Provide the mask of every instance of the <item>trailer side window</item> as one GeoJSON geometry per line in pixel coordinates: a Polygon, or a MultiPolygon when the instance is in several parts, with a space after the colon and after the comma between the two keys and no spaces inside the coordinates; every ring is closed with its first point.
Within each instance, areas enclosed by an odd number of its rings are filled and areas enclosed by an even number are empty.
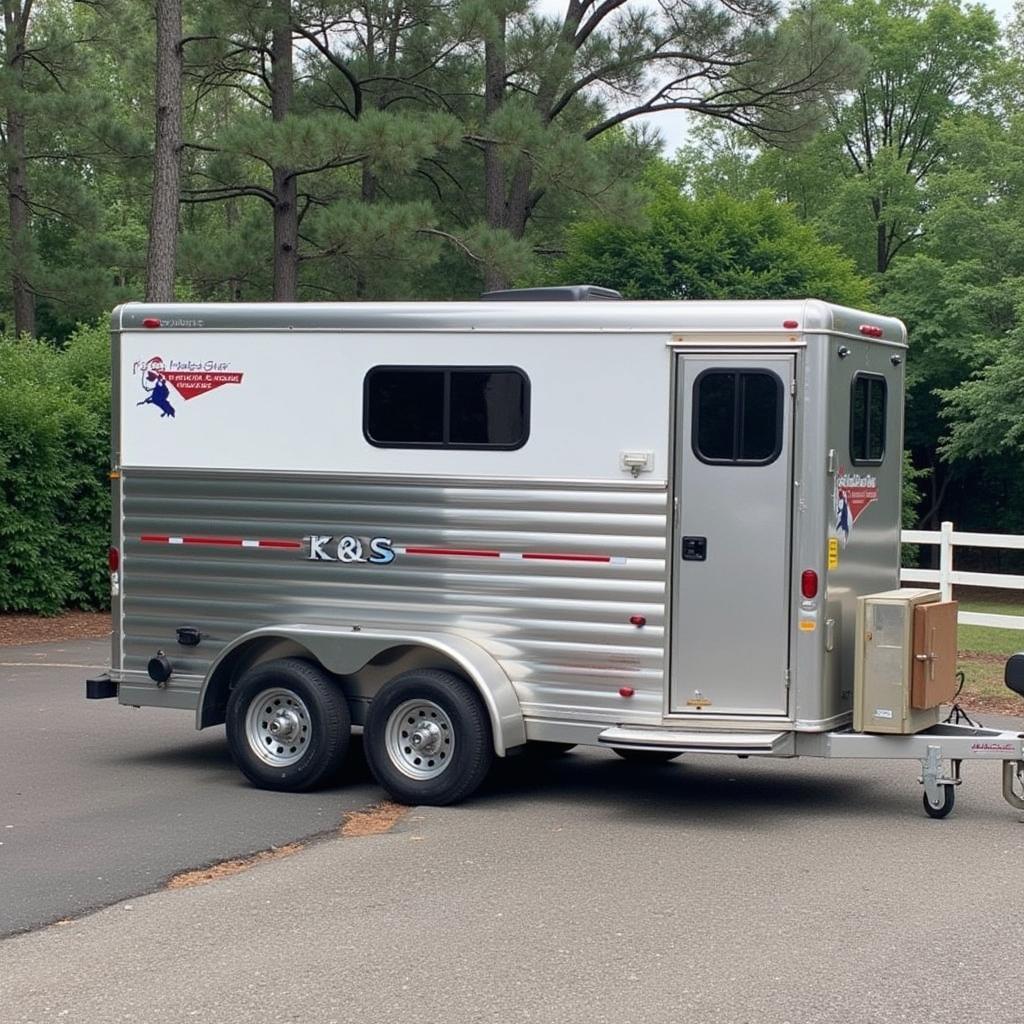
{"type": "Polygon", "coordinates": [[[877,464],[883,461],[885,449],[885,436],[887,385],[883,376],[859,373],[854,376],[851,395],[851,424],[850,445],[851,461],[856,464],[877,464]]]}
{"type": "Polygon", "coordinates": [[[376,447],[396,447],[511,450],[524,446],[529,434],[529,382],[522,370],[512,367],[468,367],[378,366],[368,371],[364,384],[364,436],[376,447]]]}
{"type": "Polygon", "coordinates": [[[692,442],[694,453],[703,463],[765,465],[777,459],[781,449],[782,435],[783,389],[781,380],[775,373],[759,370],[714,369],[701,372],[694,384],[692,442]]]}

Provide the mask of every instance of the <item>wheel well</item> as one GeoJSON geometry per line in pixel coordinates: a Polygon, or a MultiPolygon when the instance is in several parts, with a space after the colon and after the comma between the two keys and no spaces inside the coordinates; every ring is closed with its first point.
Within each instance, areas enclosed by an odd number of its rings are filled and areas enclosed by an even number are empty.
{"type": "Polygon", "coordinates": [[[342,675],[332,673],[311,650],[298,641],[285,637],[262,636],[254,638],[228,653],[216,667],[206,687],[198,727],[203,728],[223,723],[226,716],[226,707],[231,690],[247,671],[258,664],[287,657],[298,657],[313,662],[331,674],[344,691],[350,706],[353,724],[363,725],[369,703],[382,686],[397,675],[413,669],[433,668],[451,672],[466,680],[467,676],[463,667],[443,653],[432,648],[413,644],[396,644],[379,652],[353,673],[342,675]]]}

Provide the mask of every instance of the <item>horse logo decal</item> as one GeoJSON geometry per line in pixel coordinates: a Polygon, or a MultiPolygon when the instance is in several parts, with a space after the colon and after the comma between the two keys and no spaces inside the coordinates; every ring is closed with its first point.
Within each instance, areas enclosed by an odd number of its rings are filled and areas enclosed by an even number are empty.
{"type": "Polygon", "coordinates": [[[136,406],[151,405],[160,410],[161,418],[176,418],[175,406],[170,403],[172,388],[175,398],[187,401],[227,385],[240,385],[245,374],[230,369],[231,363],[214,360],[194,360],[172,359],[167,362],[160,356],[134,362],[133,373],[138,374],[145,397],[136,406]]]}
{"type": "Polygon", "coordinates": [[[863,512],[878,499],[879,494],[876,476],[868,474],[847,473],[844,467],[840,467],[836,480],[833,503],[835,516],[834,529],[844,548],[847,544],[855,524],[863,512]]]}
{"type": "Polygon", "coordinates": [[[852,525],[850,517],[850,507],[845,495],[842,490],[837,489],[835,502],[836,516],[835,528],[839,537],[840,537],[843,545],[845,547],[849,538],[852,525]]]}
{"type": "Polygon", "coordinates": [[[145,398],[136,404],[140,406],[148,404],[153,405],[160,410],[161,417],[175,417],[175,410],[169,401],[170,391],[168,380],[162,358],[158,356],[150,359],[142,365],[141,380],[142,388],[147,393],[145,398]]]}

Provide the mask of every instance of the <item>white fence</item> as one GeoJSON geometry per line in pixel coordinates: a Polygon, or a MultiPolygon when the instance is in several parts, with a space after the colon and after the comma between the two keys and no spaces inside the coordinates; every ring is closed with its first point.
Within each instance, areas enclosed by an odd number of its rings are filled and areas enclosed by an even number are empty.
{"type": "MultiPolygon", "coordinates": [[[[954,569],[954,547],[981,547],[1024,550],[1024,536],[961,532],[955,531],[952,522],[942,522],[940,531],[903,530],[900,537],[904,543],[940,546],[939,569],[923,569],[901,568],[900,582],[937,584],[943,595],[943,600],[951,600],[952,588],[955,584],[1024,591],[1024,576],[960,571],[954,569]]],[[[1024,616],[978,613],[960,610],[957,621],[964,624],[1024,630],[1024,616]]]]}

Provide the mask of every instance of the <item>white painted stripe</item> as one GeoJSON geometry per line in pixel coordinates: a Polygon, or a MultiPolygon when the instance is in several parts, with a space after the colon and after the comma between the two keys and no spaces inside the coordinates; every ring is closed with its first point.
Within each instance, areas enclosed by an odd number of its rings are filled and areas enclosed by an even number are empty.
{"type": "MultiPolygon", "coordinates": [[[[38,662],[0,662],[0,667],[4,668],[13,667],[47,668],[47,669],[58,668],[85,669],[100,669],[104,666],[75,663],[59,663],[40,661],[38,662]]],[[[92,638],[77,638],[80,639],[95,639],[104,640],[107,638],[99,637],[92,638]]]]}
{"type": "Polygon", "coordinates": [[[260,541],[258,540],[244,539],[240,542],[243,547],[254,548],[260,546],[260,541]]]}
{"type": "Polygon", "coordinates": [[[168,537],[168,544],[177,544],[179,545],[184,543],[184,539],[181,537],[168,537]]]}
{"type": "Polygon", "coordinates": [[[499,552],[499,559],[509,559],[522,560],[522,554],[513,552],[499,552]]]}

